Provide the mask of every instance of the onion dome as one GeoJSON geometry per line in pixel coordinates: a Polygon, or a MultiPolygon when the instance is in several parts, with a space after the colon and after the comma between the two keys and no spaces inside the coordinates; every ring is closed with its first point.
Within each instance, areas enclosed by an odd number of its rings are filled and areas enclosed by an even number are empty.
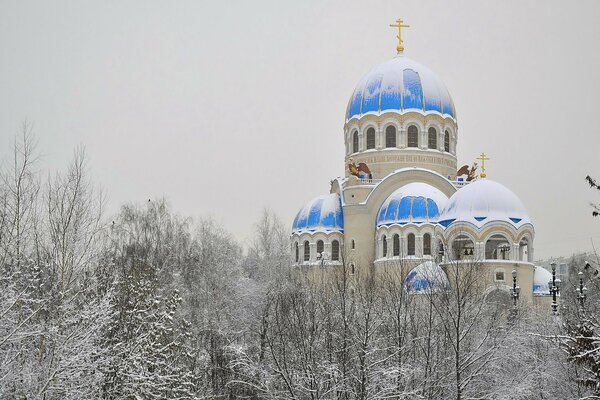
{"type": "Polygon", "coordinates": [[[408,292],[415,293],[430,293],[439,291],[449,287],[449,282],[445,273],[439,265],[432,261],[426,261],[413,269],[406,278],[404,284],[408,292]]]}
{"type": "Polygon", "coordinates": [[[399,54],[394,58],[373,68],[359,83],[353,93],[348,105],[346,116],[346,121],[355,117],[359,118],[364,115],[372,113],[377,114],[388,111],[396,111],[400,113],[407,111],[416,111],[424,114],[435,113],[445,116],[456,117],[453,102],[447,89],[440,79],[427,67],[403,55],[399,54]]]}
{"type": "Polygon", "coordinates": [[[439,223],[446,227],[455,222],[465,222],[470,223],[480,228],[487,223],[494,221],[501,221],[506,222],[518,228],[526,224],[532,224],[522,202],[514,193],[504,186],[496,182],[486,179],[481,179],[464,186],[451,196],[446,207],[439,218],[439,223]]]}
{"type": "Polygon", "coordinates": [[[377,223],[377,227],[394,224],[417,223],[434,223],[438,221],[440,212],[445,206],[448,199],[441,191],[430,185],[425,183],[415,182],[406,185],[398,189],[391,194],[382,205],[378,213],[377,223]]]}
{"type": "Polygon", "coordinates": [[[318,231],[327,232],[343,232],[344,224],[341,200],[338,194],[334,193],[315,198],[304,206],[298,213],[293,223],[292,229],[292,233],[314,232],[318,231]]]}
{"type": "Polygon", "coordinates": [[[550,295],[548,282],[552,281],[552,273],[540,266],[535,266],[533,282],[533,296],[548,296],[550,295]]]}

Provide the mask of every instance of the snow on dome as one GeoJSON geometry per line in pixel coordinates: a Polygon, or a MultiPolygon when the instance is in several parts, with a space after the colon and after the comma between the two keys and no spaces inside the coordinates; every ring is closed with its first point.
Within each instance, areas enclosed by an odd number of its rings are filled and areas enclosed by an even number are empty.
{"type": "Polygon", "coordinates": [[[439,265],[432,261],[426,261],[413,269],[406,278],[404,284],[408,292],[415,293],[429,293],[439,291],[449,287],[449,282],[445,273],[439,265]]]}
{"type": "Polygon", "coordinates": [[[344,225],[342,208],[340,196],[335,193],[316,197],[299,211],[293,223],[292,229],[292,233],[296,233],[320,231],[334,231],[343,232],[344,225]]]}
{"type": "Polygon", "coordinates": [[[531,221],[527,213],[523,204],[515,194],[504,186],[496,182],[486,179],[480,179],[461,188],[455,193],[449,199],[446,207],[439,218],[439,223],[446,227],[455,222],[468,222],[480,228],[487,223],[493,221],[502,221],[507,222],[518,228],[527,223],[531,224],[531,221]]]}
{"type": "Polygon", "coordinates": [[[436,222],[442,209],[445,205],[448,199],[443,193],[434,187],[424,183],[416,182],[405,185],[393,192],[385,201],[380,208],[377,219],[377,227],[398,223],[417,223],[436,222]]]}
{"type": "Polygon", "coordinates": [[[375,67],[359,82],[350,99],[346,114],[346,121],[370,113],[377,113],[393,110],[400,112],[415,110],[425,113],[434,112],[456,118],[454,105],[447,89],[440,79],[427,67],[401,54],[394,58],[375,67]]]}
{"type": "Polygon", "coordinates": [[[550,296],[548,281],[549,283],[552,279],[552,273],[540,266],[535,266],[533,282],[533,295],[536,296],[545,296],[543,295],[550,296]]]}

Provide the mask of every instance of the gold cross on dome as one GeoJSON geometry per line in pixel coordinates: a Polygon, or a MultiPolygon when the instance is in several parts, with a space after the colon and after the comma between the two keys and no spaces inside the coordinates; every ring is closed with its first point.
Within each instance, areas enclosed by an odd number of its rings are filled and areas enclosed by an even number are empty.
{"type": "Polygon", "coordinates": [[[402,53],[404,51],[402,35],[402,28],[406,28],[410,27],[409,25],[405,25],[403,24],[404,20],[399,19],[397,21],[396,19],[396,24],[390,24],[390,27],[394,27],[398,28],[398,35],[396,36],[398,40],[398,45],[396,49],[397,49],[398,54],[402,53]]]}
{"type": "Polygon", "coordinates": [[[490,160],[490,158],[486,156],[486,155],[483,151],[480,156],[476,159],[481,160],[481,170],[480,177],[482,178],[486,178],[485,169],[485,161],[490,160]]]}

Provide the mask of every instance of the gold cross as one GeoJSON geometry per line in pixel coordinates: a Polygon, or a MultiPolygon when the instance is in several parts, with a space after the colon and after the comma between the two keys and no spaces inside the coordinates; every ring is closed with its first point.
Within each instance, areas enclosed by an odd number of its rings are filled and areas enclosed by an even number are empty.
{"type": "Polygon", "coordinates": [[[481,170],[480,177],[482,178],[486,178],[485,169],[485,162],[486,160],[490,160],[490,158],[486,156],[486,154],[482,152],[479,158],[476,159],[481,160],[481,170]]]}
{"type": "Polygon", "coordinates": [[[401,31],[402,27],[407,28],[411,26],[407,25],[403,25],[404,20],[403,22],[401,19],[397,19],[399,20],[396,20],[396,24],[390,24],[390,27],[397,27],[398,29],[398,35],[396,36],[398,40],[398,45],[396,49],[397,49],[398,54],[402,53],[404,50],[404,48],[402,44],[403,42],[401,31]]]}

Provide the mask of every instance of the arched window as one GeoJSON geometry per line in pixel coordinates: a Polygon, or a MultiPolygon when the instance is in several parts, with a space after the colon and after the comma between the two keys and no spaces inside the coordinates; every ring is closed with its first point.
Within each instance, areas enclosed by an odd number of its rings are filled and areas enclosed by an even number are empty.
{"type": "Polygon", "coordinates": [[[386,147],[396,147],[396,129],[395,127],[390,125],[386,129],[386,147]]]}
{"type": "Polygon", "coordinates": [[[410,147],[418,147],[418,130],[416,126],[412,125],[408,127],[408,139],[407,146],[410,147]]]}
{"type": "Polygon", "coordinates": [[[355,265],[356,264],[352,263],[350,265],[350,274],[354,275],[355,273],[355,265]]]}
{"type": "Polygon", "coordinates": [[[324,244],[322,240],[318,240],[316,244],[316,251],[318,255],[322,255],[322,254],[324,250],[324,244]]]}
{"type": "Polygon", "coordinates": [[[471,258],[472,259],[474,255],[474,244],[472,240],[467,236],[462,233],[452,240],[452,251],[453,259],[458,260],[471,258]]]}
{"type": "Polygon", "coordinates": [[[384,235],[382,239],[383,243],[383,250],[382,255],[383,257],[387,257],[387,237],[385,236],[384,235]]]}
{"type": "Polygon", "coordinates": [[[396,233],[393,237],[393,256],[399,256],[400,254],[400,244],[399,235],[397,234],[396,233]]]}
{"type": "Polygon", "coordinates": [[[409,233],[407,237],[407,254],[410,255],[415,255],[415,236],[413,233],[409,233]]]}
{"type": "Polygon", "coordinates": [[[425,233],[423,237],[423,255],[431,255],[431,236],[429,233],[425,233]]]}
{"type": "Polygon", "coordinates": [[[502,235],[498,234],[494,234],[486,241],[485,246],[485,259],[499,259],[506,260],[510,259],[510,255],[511,245],[509,241],[502,235]]]}
{"type": "Polygon", "coordinates": [[[333,240],[332,243],[331,252],[332,250],[332,258],[331,256],[332,261],[339,261],[340,253],[340,248],[339,241],[337,240],[333,240]]]}
{"type": "Polygon", "coordinates": [[[444,136],[444,151],[446,152],[450,152],[450,134],[446,129],[444,136]]]}
{"type": "Polygon", "coordinates": [[[295,244],[295,259],[296,263],[299,262],[299,245],[297,241],[295,244]]]}
{"type": "Polygon", "coordinates": [[[374,149],[375,147],[375,129],[371,127],[367,131],[367,144],[366,148],[369,149],[374,149]]]}
{"type": "Polygon", "coordinates": [[[352,137],[353,145],[352,147],[353,151],[351,152],[355,153],[359,151],[359,139],[358,132],[356,131],[354,131],[352,137]]]}
{"type": "Polygon", "coordinates": [[[355,247],[355,243],[354,238],[351,242],[351,247],[354,251],[355,247]]]}
{"type": "Polygon", "coordinates": [[[303,248],[304,254],[304,261],[309,261],[310,259],[310,246],[308,241],[305,241],[304,244],[304,250],[303,248]]]}
{"type": "Polygon", "coordinates": [[[437,147],[437,132],[435,128],[431,126],[428,130],[428,148],[431,149],[436,149],[437,147]]]}

